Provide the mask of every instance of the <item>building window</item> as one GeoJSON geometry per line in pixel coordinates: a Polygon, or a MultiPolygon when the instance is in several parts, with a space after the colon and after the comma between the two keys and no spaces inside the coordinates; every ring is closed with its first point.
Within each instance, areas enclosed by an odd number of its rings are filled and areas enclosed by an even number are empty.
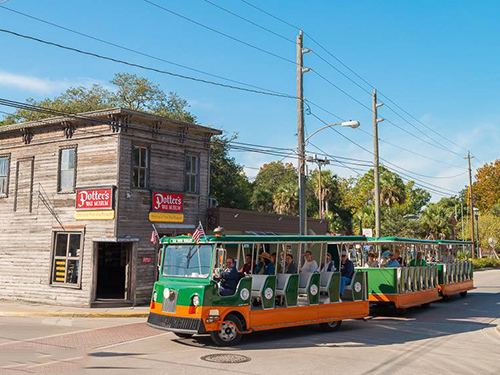
{"type": "Polygon", "coordinates": [[[53,285],[61,285],[80,286],[82,245],[82,233],[66,232],[54,232],[53,251],[53,268],[51,281],[53,285]]]}
{"type": "Polygon", "coordinates": [[[199,171],[198,164],[198,157],[193,155],[186,155],[185,158],[185,191],[189,193],[198,194],[198,175],[199,171]]]}
{"type": "Polygon", "coordinates": [[[75,177],[76,165],[76,148],[71,148],[60,149],[59,161],[59,182],[58,191],[74,191],[76,181],[75,177]]]}
{"type": "Polygon", "coordinates": [[[5,156],[0,156],[0,196],[7,196],[8,192],[9,176],[9,157],[5,156]]]}
{"type": "Polygon", "coordinates": [[[149,161],[149,149],[146,147],[134,147],[133,156],[133,172],[132,187],[139,189],[148,189],[149,161]]]}

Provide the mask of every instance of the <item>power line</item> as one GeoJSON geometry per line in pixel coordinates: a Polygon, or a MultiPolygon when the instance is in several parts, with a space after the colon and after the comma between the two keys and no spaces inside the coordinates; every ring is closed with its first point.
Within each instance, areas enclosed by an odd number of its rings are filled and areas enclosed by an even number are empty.
{"type": "MultiPolygon", "coordinates": [[[[388,144],[401,150],[418,156],[426,158],[435,162],[454,167],[463,169],[464,167],[453,164],[445,162],[441,160],[431,158],[427,156],[416,152],[411,150],[394,144],[379,137],[379,141],[388,144]]],[[[341,117],[336,114],[317,104],[306,99],[305,102],[306,104],[314,106],[323,111],[333,116],[342,122],[347,121],[346,119],[341,117]]],[[[361,131],[366,134],[372,137],[372,135],[361,128],[357,128],[357,130],[361,131]]],[[[310,106],[307,110],[310,111],[310,106]]]]}
{"type": "Polygon", "coordinates": [[[255,45],[242,40],[208,26],[171,10],[165,7],[148,0],[143,0],[143,1],[164,11],[174,15],[194,24],[232,40],[249,47],[264,53],[282,60],[295,65],[295,61],[289,59],[279,55],[273,52],[266,50],[255,45]]]}
{"type": "Polygon", "coordinates": [[[296,43],[295,41],[287,37],[273,31],[248,19],[233,12],[211,1],[207,0],[202,0],[209,4],[242,20],[253,25],[254,26],[259,28],[282,39],[294,44],[296,43]]]}
{"type": "Polygon", "coordinates": [[[25,13],[0,5],[0,8],[14,13],[40,22],[84,37],[96,41],[130,52],[146,57],[182,68],[202,74],[216,78],[261,90],[280,94],[280,92],[275,91],[232,79],[211,73],[168,60],[134,49],[90,35],[46,20],[34,16],[29,14],[25,13]]]}
{"type": "MultiPolygon", "coordinates": [[[[358,147],[362,149],[372,155],[373,155],[373,152],[359,144],[343,134],[336,129],[332,127],[328,128],[330,129],[358,147]]],[[[393,166],[393,168],[396,168],[416,175],[420,175],[418,173],[408,170],[393,163],[385,159],[381,158],[380,159],[384,161],[388,164],[393,166]]],[[[456,194],[456,192],[455,191],[440,187],[421,180],[410,175],[406,175],[414,179],[417,181],[421,181],[426,184],[430,186],[434,186],[440,189],[447,190],[448,190],[454,194],[456,194]]],[[[321,122],[326,125],[328,125],[328,123],[323,120],[313,113],[310,114],[321,122]]],[[[398,171],[398,173],[405,175],[405,173],[398,171]]]]}
{"type": "MultiPolygon", "coordinates": [[[[311,41],[317,45],[330,56],[372,89],[376,87],[369,82],[336,56],[333,54],[325,47],[308,33],[304,31],[304,33],[311,41]]],[[[418,119],[400,106],[386,95],[379,91],[379,94],[387,99],[391,103],[409,116],[417,122],[445,140],[466,151],[468,151],[465,148],[452,141],[418,119]]],[[[272,14],[245,0],[240,0],[255,9],[269,16],[294,29],[299,29],[301,28],[288,22],[272,14]]],[[[339,69],[327,62],[327,60],[322,57],[316,52],[313,53],[317,56],[331,67],[348,79],[364,91],[369,93],[369,92],[339,69]]],[[[387,104],[386,106],[420,132],[421,131],[391,108],[387,104]]],[[[442,149],[453,153],[461,157],[463,156],[446,148],[442,149]]],[[[427,134],[423,133],[424,135],[428,136],[427,134]]]]}
{"type": "Polygon", "coordinates": [[[266,91],[251,89],[207,80],[184,75],[164,70],[130,62],[95,53],[56,43],[19,33],[0,28],[0,32],[9,34],[26,39],[63,49],[109,61],[146,70],[168,75],[175,77],[198,82],[231,89],[270,96],[287,98],[292,99],[297,99],[297,97],[291,95],[266,91]]]}
{"type": "MultiPolygon", "coordinates": [[[[450,166],[462,169],[465,169],[461,166],[460,166],[442,161],[437,159],[432,158],[427,156],[405,148],[385,140],[379,137],[379,141],[387,144],[391,146],[399,149],[403,151],[411,153],[423,158],[450,166]]],[[[362,132],[370,137],[373,137],[373,135],[363,129],[359,128],[357,128],[357,130],[362,132]]],[[[468,172],[466,169],[464,172],[459,175],[462,175],[468,172]]]]}

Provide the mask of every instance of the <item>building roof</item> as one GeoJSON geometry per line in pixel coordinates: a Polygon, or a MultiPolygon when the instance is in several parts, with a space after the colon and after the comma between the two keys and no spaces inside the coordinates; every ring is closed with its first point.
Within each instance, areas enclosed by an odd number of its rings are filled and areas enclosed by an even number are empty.
{"type": "Polygon", "coordinates": [[[118,107],[112,108],[80,113],[72,115],[60,116],[48,118],[37,121],[33,121],[8,125],[0,126],[0,133],[10,132],[30,128],[39,128],[63,122],[93,120],[94,118],[97,123],[99,117],[111,115],[128,115],[140,117],[152,121],[163,121],[181,126],[184,126],[214,135],[218,135],[222,134],[222,131],[211,127],[191,123],[173,119],[168,117],[160,116],[144,112],[123,108],[118,107]]]}

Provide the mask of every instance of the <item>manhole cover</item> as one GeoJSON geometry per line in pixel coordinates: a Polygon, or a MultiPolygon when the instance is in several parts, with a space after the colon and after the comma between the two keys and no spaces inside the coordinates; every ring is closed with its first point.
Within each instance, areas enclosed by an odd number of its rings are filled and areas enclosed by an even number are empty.
{"type": "Polygon", "coordinates": [[[213,355],[208,355],[201,357],[202,360],[210,362],[221,363],[242,363],[247,362],[251,360],[251,358],[243,355],[229,354],[211,354],[213,355]]]}

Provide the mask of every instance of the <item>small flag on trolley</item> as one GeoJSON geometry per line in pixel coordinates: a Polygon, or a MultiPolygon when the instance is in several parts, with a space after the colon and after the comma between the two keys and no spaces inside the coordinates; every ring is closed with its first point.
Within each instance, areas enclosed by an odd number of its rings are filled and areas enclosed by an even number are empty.
{"type": "Polygon", "coordinates": [[[198,226],[191,237],[195,240],[196,244],[199,244],[201,236],[202,236],[206,237],[201,221],[200,221],[198,226]]]}
{"type": "Polygon", "coordinates": [[[153,230],[151,236],[150,242],[154,244],[157,244],[157,240],[158,238],[158,242],[160,238],[158,233],[154,224],[152,224],[153,230]]]}

